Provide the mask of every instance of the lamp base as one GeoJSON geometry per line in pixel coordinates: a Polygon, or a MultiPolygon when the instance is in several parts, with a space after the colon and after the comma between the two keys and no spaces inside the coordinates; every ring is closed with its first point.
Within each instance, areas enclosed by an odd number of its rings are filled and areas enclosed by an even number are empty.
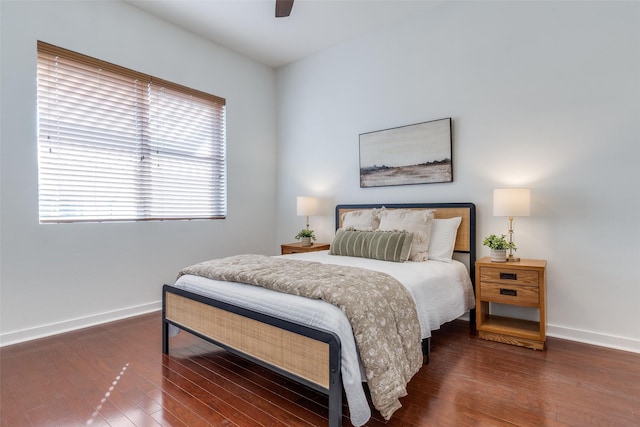
{"type": "Polygon", "coordinates": [[[515,257],[511,255],[510,254],[507,258],[507,262],[520,262],[520,258],[519,257],[515,257]]]}

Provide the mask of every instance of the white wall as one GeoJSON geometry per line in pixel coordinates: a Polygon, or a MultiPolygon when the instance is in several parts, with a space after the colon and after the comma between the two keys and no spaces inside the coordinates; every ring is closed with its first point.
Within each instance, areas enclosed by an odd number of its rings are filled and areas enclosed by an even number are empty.
{"type": "Polygon", "coordinates": [[[206,41],[124,3],[109,1],[3,1],[1,5],[1,211],[0,340],[5,344],[160,308],[162,283],[172,283],[179,268],[203,260],[242,252],[275,253],[275,107],[275,71],[206,41]],[[36,40],[41,40],[226,98],[227,104],[228,178],[228,216],[226,220],[182,222],[38,225],[38,204],[36,135],[36,40]]]}
{"type": "MultiPolygon", "coordinates": [[[[515,229],[519,257],[548,259],[548,335],[640,351],[640,272],[636,264],[640,256],[640,197],[638,167],[640,156],[640,2],[450,2],[399,26],[380,30],[278,70],[278,219],[278,240],[288,242],[305,221],[295,215],[295,195],[319,195],[337,203],[446,201],[472,201],[478,206],[478,240],[491,233],[506,233],[507,220],[492,216],[492,188],[523,185],[532,189],[532,216],[517,219],[515,229]],[[358,134],[445,117],[453,117],[454,149],[454,183],[360,189],[358,175],[358,134]]],[[[334,219],[330,214],[310,219],[323,242],[331,239],[334,219]]],[[[479,245],[480,255],[488,255],[488,249],[479,245]]]]}
{"type": "MultiPolygon", "coordinates": [[[[0,345],[158,308],[161,283],[171,282],[178,268],[200,260],[244,252],[276,253],[278,243],[291,241],[305,220],[294,215],[296,195],[323,195],[328,203],[448,201],[473,201],[478,207],[478,237],[507,231],[505,219],[491,217],[491,190],[501,186],[526,186],[532,188],[532,216],[516,220],[516,238],[519,256],[548,259],[548,334],[640,351],[640,325],[635,314],[640,308],[640,274],[636,267],[640,227],[635,219],[640,203],[637,169],[640,158],[640,4],[632,2],[450,2],[399,26],[381,30],[278,70],[276,80],[273,71],[120,2],[0,1],[0,179],[0,345]],[[221,221],[54,225],[38,225],[37,187],[35,53],[38,39],[225,97],[228,105],[229,218],[221,221]],[[358,177],[358,133],[446,117],[454,118],[454,183],[360,189],[358,177]]],[[[310,219],[321,240],[330,241],[333,229],[332,212],[310,219]]]]}

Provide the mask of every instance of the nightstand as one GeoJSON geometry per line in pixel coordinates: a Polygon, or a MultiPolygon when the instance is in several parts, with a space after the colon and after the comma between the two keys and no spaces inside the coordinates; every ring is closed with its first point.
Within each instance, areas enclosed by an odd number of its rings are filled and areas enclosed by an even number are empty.
{"type": "Polygon", "coordinates": [[[503,263],[491,262],[490,257],[483,257],[475,263],[476,287],[476,326],[480,338],[541,350],[544,349],[546,336],[546,260],[523,259],[518,262],[507,262],[503,263]],[[537,308],[539,312],[539,321],[534,321],[495,315],[491,314],[490,307],[491,303],[496,303],[537,308]]]}
{"type": "Polygon", "coordinates": [[[302,246],[302,243],[298,242],[295,243],[281,244],[281,254],[283,255],[288,254],[310,252],[328,250],[330,249],[330,244],[326,243],[314,243],[310,246],[302,246]]]}

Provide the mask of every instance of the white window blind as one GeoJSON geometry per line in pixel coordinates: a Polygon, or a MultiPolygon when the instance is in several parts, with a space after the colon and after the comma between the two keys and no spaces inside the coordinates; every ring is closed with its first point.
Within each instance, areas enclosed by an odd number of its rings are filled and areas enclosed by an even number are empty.
{"type": "Polygon", "coordinates": [[[226,148],[224,99],[47,44],[38,41],[38,141],[40,222],[114,221],[224,218],[226,214],[226,148]]]}

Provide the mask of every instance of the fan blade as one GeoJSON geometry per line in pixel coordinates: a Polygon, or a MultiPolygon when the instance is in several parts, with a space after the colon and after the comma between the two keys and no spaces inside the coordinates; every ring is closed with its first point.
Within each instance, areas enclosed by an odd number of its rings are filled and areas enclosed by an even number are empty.
{"type": "Polygon", "coordinates": [[[290,14],[293,6],[294,0],[276,0],[275,9],[275,16],[279,18],[280,17],[288,17],[290,14]]]}

